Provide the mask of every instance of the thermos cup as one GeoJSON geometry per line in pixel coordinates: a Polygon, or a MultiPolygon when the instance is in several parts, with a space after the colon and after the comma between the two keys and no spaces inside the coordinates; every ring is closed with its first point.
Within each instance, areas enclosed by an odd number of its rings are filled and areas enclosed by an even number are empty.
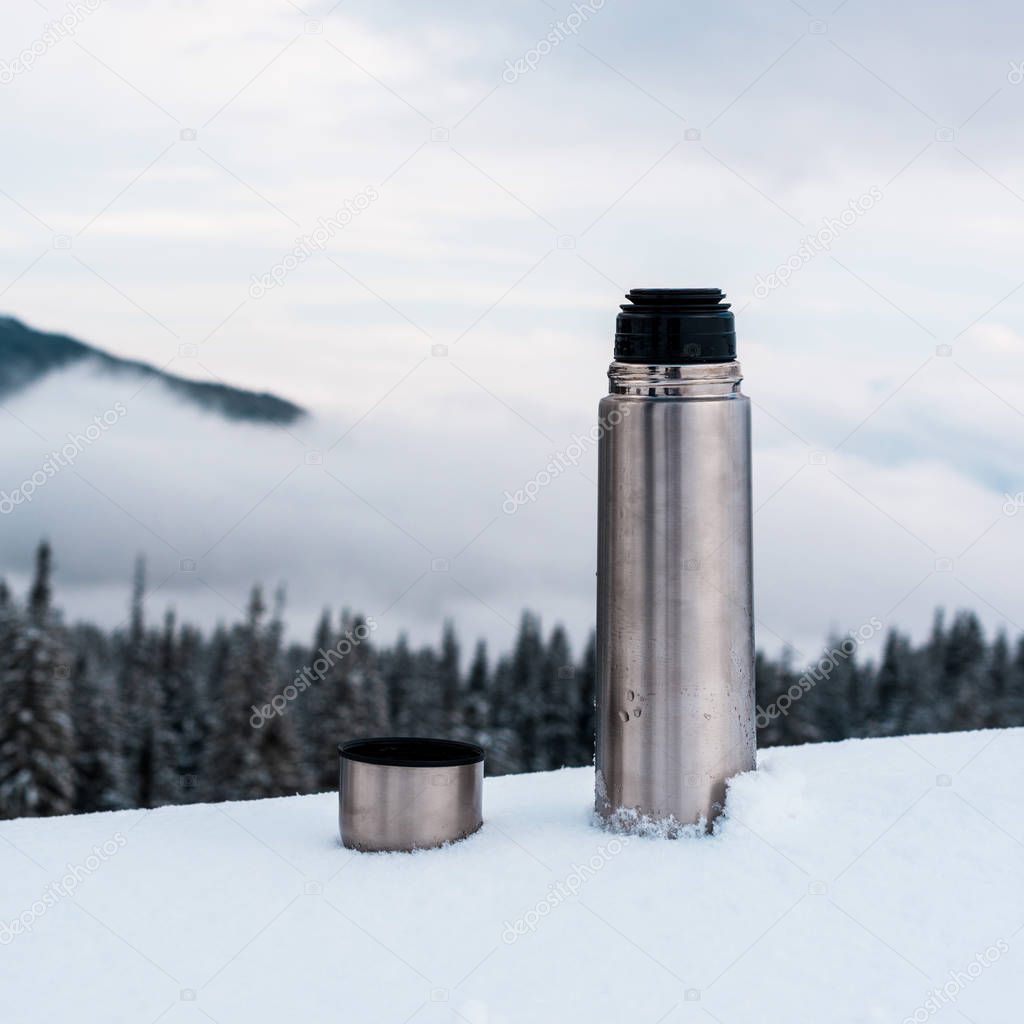
{"type": "Polygon", "coordinates": [[[481,828],[484,750],[477,744],[453,740],[415,737],[362,738],[339,745],[339,827],[343,846],[366,852],[411,851],[436,847],[463,839],[481,828]]]}

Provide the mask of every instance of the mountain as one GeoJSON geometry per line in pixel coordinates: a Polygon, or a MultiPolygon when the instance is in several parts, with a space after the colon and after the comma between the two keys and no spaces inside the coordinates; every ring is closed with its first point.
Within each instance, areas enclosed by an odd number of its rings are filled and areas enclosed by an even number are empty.
{"type": "Polygon", "coordinates": [[[141,378],[154,377],[171,393],[187,402],[231,420],[289,425],[307,414],[301,407],[269,393],[258,393],[219,383],[193,381],[161,370],[144,362],[119,358],[68,336],[38,331],[11,317],[0,317],[0,400],[8,398],[53,372],[76,364],[90,362],[102,371],[114,374],[132,374],[141,378]]]}

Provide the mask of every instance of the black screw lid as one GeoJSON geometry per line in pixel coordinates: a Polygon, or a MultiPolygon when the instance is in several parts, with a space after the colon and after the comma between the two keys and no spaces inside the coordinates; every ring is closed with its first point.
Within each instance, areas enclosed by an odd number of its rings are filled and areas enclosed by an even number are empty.
{"type": "Polygon", "coordinates": [[[736,359],[736,345],[734,317],[721,289],[703,288],[699,289],[632,289],[626,296],[630,304],[622,306],[617,318],[614,357],[619,362],[659,365],[729,362],[736,359]]]}

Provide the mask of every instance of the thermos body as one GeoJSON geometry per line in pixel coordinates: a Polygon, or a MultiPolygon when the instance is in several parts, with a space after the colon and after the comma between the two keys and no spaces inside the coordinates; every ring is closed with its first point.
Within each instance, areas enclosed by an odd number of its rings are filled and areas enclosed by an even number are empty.
{"type": "Polygon", "coordinates": [[[598,533],[596,808],[600,815],[627,830],[709,823],[723,806],[727,779],[756,765],[751,515],[750,402],[741,392],[739,363],[731,362],[652,365],[614,362],[609,372],[612,392],[600,402],[598,533]]]}

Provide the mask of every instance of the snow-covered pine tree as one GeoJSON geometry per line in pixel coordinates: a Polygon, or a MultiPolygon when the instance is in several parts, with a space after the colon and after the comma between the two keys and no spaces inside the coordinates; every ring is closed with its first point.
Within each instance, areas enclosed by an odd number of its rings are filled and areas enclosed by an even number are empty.
{"type": "Polygon", "coordinates": [[[515,675],[511,658],[506,654],[500,658],[491,677],[490,698],[490,723],[488,733],[486,768],[489,775],[501,775],[530,770],[526,765],[522,740],[516,728],[514,713],[516,705],[514,698],[515,675]]]}
{"type": "Polygon", "coordinates": [[[977,615],[970,611],[959,611],[955,616],[947,638],[943,685],[948,695],[946,727],[956,730],[967,730],[980,727],[985,720],[986,648],[983,631],[977,615]]]}
{"type": "Polygon", "coordinates": [[[403,633],[398,636],[393,648],[382,654],[381,663],[383,686],[387,699],[391,729],[398,735],[412,735],[414,718],[413,695],[417,682],[413,677],[415,669],[415,659],[409,647],[407,636],[403,633]]]}
{"type": "Polygon", "coordinates": [[[454,623],[451,619],[446,619],[442,630],[441,645],[437,668],[439,694],[441,735],[453,735],[458,732],[464,710],[461,701],[460,647],[454,623]]]}
{"type": "Polygon", "coordinates": [[[776,661],[759,651],[755,654],[755,681],[758,733],[758,744],[764,746],[802,742],[799,738],[800,732],[791,713],[792,705],[779,700],[800,678],[793,666],[794,650],[786,645],[776,661]]]}
{"type": "Polygon", "coordinates": [[[577,688],[575,750],[573,763],[580,765],[590,765],[594,764],[595,742],[596,690],[596,633],[592,630],[589,635],[576,675],[576,684],[577,688]]]}
{"type": "MultiPolygon", "coordinates": [[[[390,731],[389,708],[378,651],[373,643],[370,626],[361,614],[343,622],[343,634],[337,649],[348,664],[349,683],[352,688],[351,702],[356,711],[355,727],[361,736],[384,735],[390,731]]],[[[337,739],[332,745],[332,752],[336,749],[337,739]]]]}
{"type": "Polygon", "coordinates": [[[123,729],[122,746],[126,775],[132,806],[153,807],[157,784],[156,777],[160,753],[158,749],[162,700],[155,672],[155,640],[146,631],[144,610],[146,571],[144,559],[139,555],[135,564],[128,627],[121,639],[120,649],[119,690],[121,700],[123,729]]]}
{"type": "Polygon", "coordinates": [[[283,689],[278,663],[280,628],[273,623],[265,624],[264,617],[266,611],[260,587],[255,586],[251,593],[245,623],[234,631],[223,679],[216,717],[217,727],[209,747],[203,781],[207,792],[216,793],[215,799],[246,799],[293,794],[303,789],[303,772],[290,708],[260,713],[283,689]]]}
{"type": "Polygon", "coordinates": [[[538,730],[538,742],[544,770],[573,765],[573,743],[577,713],[578,690],[575,681],[575,671],[567,634],[561,625],[554,627],[544,653],[541,689],[541,717],[538,730]]]}
{"type": "Polygon", "coordinates": [[[337,764],[334,748],[339,739],[333,734],[335,727],[330,684],[317,669],[326,666],[325,655],[333,645],[333,627],[330,609],[325,608],[315,628],[311,648],[297,647],[285,675],[286,684],[298,678],[306,683],[307,687],[296,701],[295,714],[306,774],[315,790],[330,788],[329,775],[332,766],[336,777],[337,764]]]}
{"type": "Polygon", "coordinates": [[[797,682],[803,694],[788,707],[789,742],[809,743],[839,740],[851,735],[862,726],[864,715],[864,673],[856,658],[856,643],[851,637],[831,632],[821,653],[797,675],[797,682]]]}
{"type": "MultiPolygon", "coordinates": [[[[259,791],[253,796],[285,796],[304,792],[306,785],[305,761],[300,757],[294,702],[288,702],[280,712],[267,719],[259,729],[255,730],[256,757],[259,768],[259,791]]],[[[258,618],[261,599],[258,588],[254,588],[250,604],[250,620],[253,624],[250,659],[252,690],[256,706],[264,706],[280,695],[291,680],[283,678],[281,667],[281,647],[283,640],[283,613],[286,595],[282,586],[275,593],[274,611],[269,624],[261,630],[258,618]]]]}
{"type": "Polygon", "coordinates": [[[540,747],[540,727],[543,714],[543,686],[545,653],[539,618],[531,612],[523,611],[511,661],[511,725],[519,741],[521,771],[541,771],[545,763],[544,751],[540,747]]]}
{"type": "Polygon", "coordinates": [[[252,677],[263,670],[261,647],[264,608],[260,591],[257,586],[252,592],[245,623],[235,626],[229,635],[222,668],[216,682],[217,698],[212,710],[213,730],[205,752],[204,765],[200,778],[200,787],[206,800],[229,800],[248,799],[258,796],[261,781],[255,739],[252,677]]]}
{"type": "Polygon", "coordinates": [[[325,720],[328,704],[323,683],[312,671],[313,662],[322,656],[319,652],[328,650],[332,642],[332,627],[330,610],[325,607],[316,625],[310,648],[297,647],[291,660],[290,672],[286,673],[292,679],[303,673],[308,677],[307,687],[298,702],[297,719],[307,762],[317,779],[320,774],[320,762],[318,756],[329,744],[326,732],[328,724],[325,720]]]}
{"type": "Polygon", "coordinates": [[[1015,648],[1010,670],[1006,693],[1001,703],[1000,719],[998,724],[1002,727],[1011,726],[1024,726],[1024,634],[1018,638],[1015,648]]]}
{"type": "Polygon", "coordinates": [[[1005,714],[1009,690],[1012,683],[1013,670],[1009,644],[1005,629],[1000,629],[996,634],[989,652],[984,689],[985,701],[981,714],[983,727],[997,727],[1005,714]]]}
{"type": "MultiPolygon", "coordinates": [[[[4,649],[0,682],[0,818],[67,814],[73,810],[75,791],[74,764],[74,739],[68,655],[63,648],[61,627],[51,605],[51,554],[48,542],[41,543],[37,551],[35,574],[25,615],[6,619],[10,638],[4,649]]],[[[10,616],[12,603],[8,597],[6,616],[10,616]]]]}
{"type": "Polygon", "coordinates": [[[191,802],[197,800],[202,742],[207,722],[207,716],[198,679],[198,661],[201,639],[195,628],[184,626],[178,631],[174,611],[166,611],[163,631],[159,640],[155,662],[156,685],[160,700],[156,726],[157,758],[152,802],[153,806],[191,802]]]}
{"type": "Polygon", "coordinates": [[[474,742],[483,743],[489,720],[489,673],[487,647],[482,639],[477,642],[468,672],[464,700],[465,707],[461,735],[474,742]]]}
{"type": "Polygon", "coordinates": [[[929,636],[924,645],[916,649],[911,646],[908,637],[900,652],[904,665],[901,675],[906,691],[901,698],[902,716],[898,718],[889,732],[871,731],[868,735],[891,735],[897,732],[920,733],[943,731],[952,717],[944,679],[947,636],[944,608],[936,608],[929,636]]]}
{"type": "Polygon", "coordinates": [[[175,613],[171,608],[165,612],[164,626],[158,641],[154,663],[155,683],[158,699],[155,721],[155,751],[151,807],[180,803],[182,790],[179,767],[184,726],[183,718],[184,710],[178,702],[180,678],[176,637],[175,613]]]}
{"type": "MultiPolygon", "coordinates": [[[[353,614],[346,609],[342,612],[338,631],[327,637],[319,626],[309,665],[314,682],[310,686],[318,709],[316,727],[311,730],[312,744],[308,757],[315,770],[316,784],[320,789],[337,787],[337,744],[351,739],[375,735],[388,731],[391,716],[389,686],[392,668],[389,658],[382,663],[370,639],[370,627],[362,616],[353,614]]],[[[408,676],[404,674],[394,680],[396,687],[408,682],[408,676]]]]}
{"type": "Polygon", "coordinates": [[[407,691],[408,712],[411,735],[436,735],[441,729],[439,670],[439,661],[437,652],[431,647],[424,646],[413,654],[413,668],[407,691]]]}
{"type": "Polygon", "coordinates": [[[181,709],[180,718],[183,724],[180,739],[178,772],[183,793],[179,802],[195,802],[199,797],[199,775],[202,765],[202,756],[210,725],[210,713],[202,668],[204,649],[202,633],[193,626],[186,624],[180,628],[178,648],[180,678],[177,703],[181,709]]]}
{"type": "Polygon", "coordinates": [[[222,695],[223,679],[229,662],[231,643],[231,634],[222,622],[219,622],[209,643],[206,660],[205,685],[205,697],[208,713],[214,706],[218,705],[222,695]]]}
{"type": "Polygon", "coordinates": [[[916,709],[917,702],[913,700],[916,674],[914,669],[910,639],[895,629],[891,629],[886,633],[881,661],[877,673],[873,700],[867,719],[869,735],[880,736],[896,735],[903,732],[916,709]]]}
{"type": "Polygon", "coordinates": [[[76,789],[74,810],[79,813],[117,810],[131,806],[121,750],[121,724],[120,703],[109,651],[109,643],[101,631],[92,626],[75,628],[71,640],[76,651],[71,677],[73,718],[76,741],[75,769],[76,789]]]}
{"type": "MultiPolygon", "coordinates": [[[[0,673],[4,673],[8,670],[10,658],[21,623],[20,613],[6,581],[0,579],[0,673]]],[[[0,685],[4,676],[0,675],[0,685]]]]}
{"type": "Polygon", "coordinates": [[[755,655],[755,701],[757,708],[757,742],[759,746],[769,746],[777,744],[781,735],[781,726],[777,717],[773,717],[770,712],[777,695],[781,692],[778,668],[762,651],[757,651],[755,655]]]}

